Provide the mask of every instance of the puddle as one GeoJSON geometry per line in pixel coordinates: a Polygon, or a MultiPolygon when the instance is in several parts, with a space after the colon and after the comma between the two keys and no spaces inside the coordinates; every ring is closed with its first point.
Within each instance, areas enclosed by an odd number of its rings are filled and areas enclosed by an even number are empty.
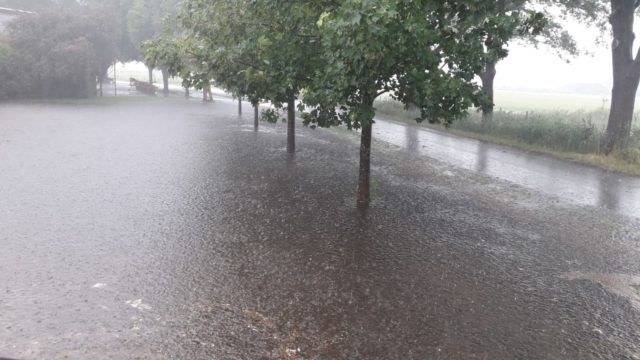
{"type": "Polygon", "coordinates": [[[601,285],[610,292],[628,299],[636,309],[640,310],[640,276],[610,273],[611,274],[593,273],[570,272],[561,275],[561,278],[569,280],[588,280],[601,285]]]}

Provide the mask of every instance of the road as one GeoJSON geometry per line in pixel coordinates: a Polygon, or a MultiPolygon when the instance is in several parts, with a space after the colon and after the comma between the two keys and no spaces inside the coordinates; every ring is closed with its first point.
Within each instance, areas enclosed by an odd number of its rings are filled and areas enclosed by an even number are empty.
{"type": "Polygon", "coordinates": [[[625,175],[525,151],[518,150],[477,140],[459,137],[417,126],[413,126],[380,117],[375,128],[374,134],[377,139],[396,145],[410,151],[453,166],[477,172],[492,177],[497,178],[558,199],[564,202],[601,207],[628,216],[640,218],[640,177],[625,175]]]}
{"type": "Polygon", "coordinates": [[[0,32],[3,32],[5,28],[7,23],[11,21],[15,16],[13,15],[11,15],[0,12],[0,32]]]}
{"type": "Polygon", "coordinates": [[[377,198],[366,215],[355,211],[358,149],[357,137],[344,130],[298,129],[298,152],[292,157],[285,153],[285,125],[262,124],[256,133],[249,114],[239,119],[234,101],[219,99],[214,104],[160,99],[139,102],[123,101],[108,105],[2,104],[0,112],[0,357],[27,359],[71,358],[210,359],[522,359],[640,359],[640,261],[640,221],[634,216],[555,195],[381,141],[374,143],[373,170],[377,198]]]}

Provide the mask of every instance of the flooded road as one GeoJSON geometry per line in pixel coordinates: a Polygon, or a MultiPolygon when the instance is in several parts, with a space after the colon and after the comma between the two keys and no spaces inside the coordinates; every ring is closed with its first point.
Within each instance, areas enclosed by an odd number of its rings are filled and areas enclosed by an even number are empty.
{"type": "Polygon", "coordinates": [[[475,171],[513,183],[523,187],[578,204],[602,207],[624,215],[640,218],[640,177],[629,176],[586,166],[568,161],[556,159],[547,156],[505,147],[481,141],[456,136],[416,126],[399,123],[382,118],[375,123],[374,132],[376,138],[457,167],[475,171]]]}
{"type": "Polygon", "coordinates": [[[492,177],[376,143],[373,160],[377,199],[365,216],[355,211],[358,156],[356,137],[342,131],[299,129],[295,157],[285,154],[285,124],[262,124],[256,133],[249,114],[239,119],[234,101],[219,100],[213,104],[160,99],[145,103],[117,103],[109,105],[0,104],[0,356],[21,359],[110,359],[469,359],[533,358],[538,359],[640,359],[640,279],[640,222],[602,207],[582,206],[579,202],[565,201],[492,177]]]}
{"type": "Polygon", "coordinates": [[[2,9],[0,9],[0,32],[4,31],[8,23],[16,17],[13,15],[7,14],[2,12],[2,9]]]}

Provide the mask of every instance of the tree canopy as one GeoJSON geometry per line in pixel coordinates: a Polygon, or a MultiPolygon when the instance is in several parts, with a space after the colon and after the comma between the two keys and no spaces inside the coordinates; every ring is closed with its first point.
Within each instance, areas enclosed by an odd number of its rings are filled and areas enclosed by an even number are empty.
{"type": "Polygon", "coordinates": [[[359,203],[366,204],[369,200],[369,164],[371,135],[374,113],[374,99],[387,92],[394,99],[421,109],[420,120],[450,122],[472,105],[481,103],[482,95],[472,80],[482,71],[485,57],[484,48],[489,35],[506,42],[514,27],[522,21],[517,15],[496,12],[495,1],[407,1],[370,0],[322,1],[233,0],[224,1],[186,0],[183,12],[183,22],[190,34],[205,51],[203,59],[224,87],[240,95],[268,100],[276,104],[287,103],[289,124],[295,121],[294,99],[302,92],[302,100],[308,111],[304,115],[305,123],[322,126],[345,124],[348,128],[362,128],[362,138],[359,203]]]}
{"type": "MultiPolygon", "coordinates": [[[[322,12],[325,2],[279,1],[251,1],[247,0],[227,1],[218,1],[192,0],[185,3],[182,16],[184,25],[197,45],[201,63],[206,65],[218,84],[238,97],[246,97],[255,105],[261,100],[271,101],[277,108],[283,108],[285,103],[288,110],[288,148],[291,152],[295,147],[294,129],[295,119],[295,101],[302,89],[310,83],[313,73],[321,60],[318,31],[316,24],[318,14],[322,12]]],[[[268,119],[277,120],[273,112],[269,112],[268,119]]]]}

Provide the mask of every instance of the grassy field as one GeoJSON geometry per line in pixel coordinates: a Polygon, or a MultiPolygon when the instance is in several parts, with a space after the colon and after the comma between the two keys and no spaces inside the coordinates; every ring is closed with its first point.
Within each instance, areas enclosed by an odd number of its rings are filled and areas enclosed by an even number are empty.
{"type": "Polygon", "coordinates": [[[566,111],[589,110],[595,110],[609,107],[610,96],[606,95],[590,95],[578,94],[556,93],[528,92],[520,91],[502,91],[498,90],[495,96],[496,109],[500,109],[510,111],[555,111],[562,110],[566,111]]]}

